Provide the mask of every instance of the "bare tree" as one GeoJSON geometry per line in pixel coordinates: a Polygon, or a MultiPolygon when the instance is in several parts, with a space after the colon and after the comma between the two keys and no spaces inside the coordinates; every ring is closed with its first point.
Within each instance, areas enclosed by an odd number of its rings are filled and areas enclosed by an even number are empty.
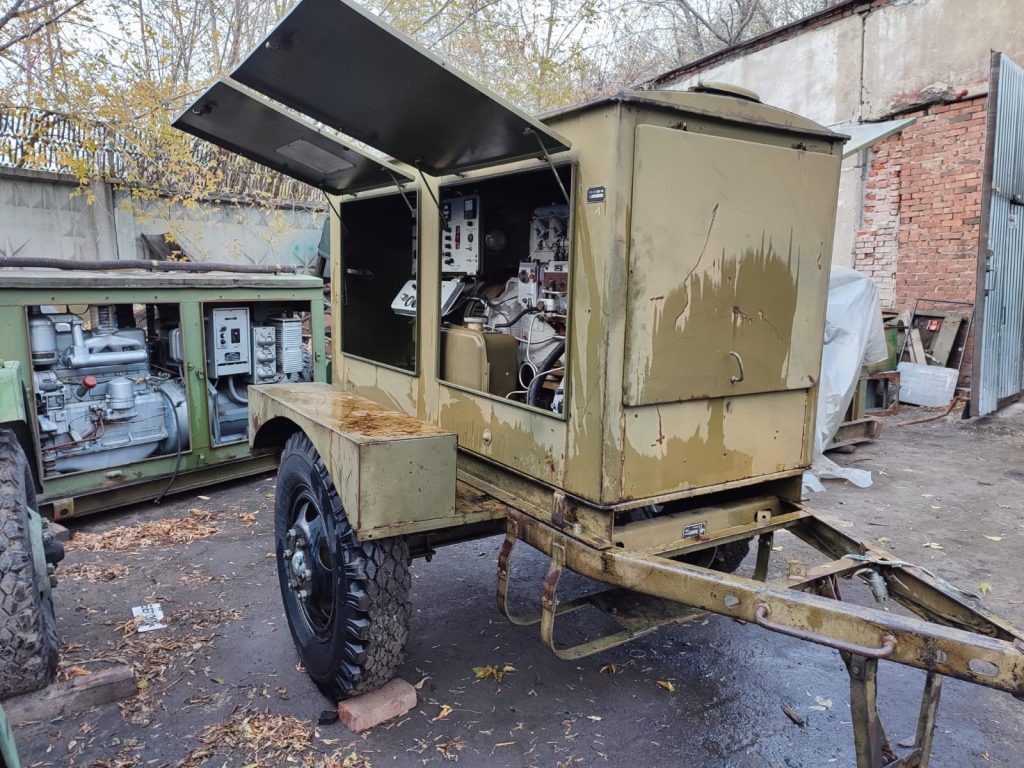
{"type": "Polygon", "coordinates": [[[6,4],[6,8],[0,15],[0,54],[55,24],[84,3],[86,0],[20,0],[12,0],[6,4]]]}

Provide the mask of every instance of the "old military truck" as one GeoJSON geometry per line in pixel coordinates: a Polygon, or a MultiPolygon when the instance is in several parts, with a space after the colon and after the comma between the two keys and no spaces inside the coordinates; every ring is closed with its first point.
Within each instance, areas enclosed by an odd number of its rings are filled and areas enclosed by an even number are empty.
{"type": "Polygon", "coordinates": [[[539,623],[543,640],[562,658],[575,658],[616,645],[653,629],[713,612],[839,650],[849,670],[859,765],[882,766],[896,759],[878,724],[874,696],[879,658],[928,671],[917,743],[899,765],[927,763],[942,675],[1024,693],[1021,632],[937,578],[847,535],[801,503],[801,475],[810,461],[842,137],[806,119],[763,104],[752,94],[712,84],[685,92],[630,91],[533,120],[347,0],[301,0],[232,75],[217,83],[177,120],[176,126],[320,188],[332,202],[333,301],[341,317],[334,338],[334,383],[260,386],[250,389],[250,438],[255,446],[283,444],[275,507],[278,568],[287,617],[303,664],[324,693],[336,699],[383,684],[397,668],[408,629],[409,561],[445,544],[504,531],[497,573],[497,607],[516,623],[539,623]],[[511,616],[507,600],[512,549],[520,539],[551,557],[536,616],[511,616]],[[568,648],[555,644],[555,619],[586,604],[604,611],[622,627],[608,636],[568,648]],[[786,529],[825,554],[829,561],[768,582],[773,532],[786,529]],[[841,601],[840,579],[871,578],[878,599],[891,598],[915,615],[905,616],[841,601]],[[609,587],[578,601],[558,601],[559,575],[567,568],[609,587]],[[752,578],[732,575],[755,539],[758,551],[752,578]]]}

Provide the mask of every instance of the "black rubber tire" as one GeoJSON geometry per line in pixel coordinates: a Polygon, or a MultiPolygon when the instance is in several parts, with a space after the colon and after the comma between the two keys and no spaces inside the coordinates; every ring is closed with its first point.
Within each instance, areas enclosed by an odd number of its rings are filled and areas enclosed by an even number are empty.
{"type": "Polygon", "coordinates": [[[734,573],[749,553],[752,539],[745,539],[717,546],[714,558],[710,567],[714,570],[726,573],[734,573]]]}
{"type": "Polygon", "coordinates": [[[53,680],[59,658],[59,645],[52,600],[42,596],[31,549],[28,510],[35,502],[35,494],[27,459],[14,434],[7,429],[0,429],[0,699],[41,688],[53,680]]]}
{"type": "Polygon", "coordinates": [[[411,587],[407,541],[401,537],[363,542],[357,540],[333,483],[318,452],[304,434],[296,433],[285,444],[278,472],[275,505],[276,554],[282,596],[291,633],[302,663],[323,694],[336,701],[361,692],[373,690],[389,682],[403,659],[410,618],[409,592],[411,587]],[[334,589],[333,612],[323,629],[313,627],[289,582],[289,568],[284,555],[296,500],[304,494],[316,501],[326,526],[325,545],[329,547],[334,589]]]}

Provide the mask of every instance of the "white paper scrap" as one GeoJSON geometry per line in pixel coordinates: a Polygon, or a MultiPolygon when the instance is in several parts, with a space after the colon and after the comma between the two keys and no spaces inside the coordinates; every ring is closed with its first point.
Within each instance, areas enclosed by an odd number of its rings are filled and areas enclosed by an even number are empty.
{"type": "Polygon", "coordinates": [[[142,621],[138,623],[137,632],[142,633],[166,628],[167,624],[163,623],[164,618],[164,614],[160,603],[152,603],[132,608],[133,617],[138,618],[142,617],[142,621]]]}

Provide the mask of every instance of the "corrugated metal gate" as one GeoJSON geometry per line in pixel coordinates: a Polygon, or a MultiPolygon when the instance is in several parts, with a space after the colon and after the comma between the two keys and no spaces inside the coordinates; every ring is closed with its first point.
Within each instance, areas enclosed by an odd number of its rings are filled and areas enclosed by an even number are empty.
{"type": "Polygon", "coordinates": [[[972,415],[984,415],[1021,396],[1024,370],[1024,70],[1003,53],[994,52],[989,97],[989,123],[986,150],[985,182],[982,189],[982,213],[977,303],[980,320],[972,380],[972,415]]]}

